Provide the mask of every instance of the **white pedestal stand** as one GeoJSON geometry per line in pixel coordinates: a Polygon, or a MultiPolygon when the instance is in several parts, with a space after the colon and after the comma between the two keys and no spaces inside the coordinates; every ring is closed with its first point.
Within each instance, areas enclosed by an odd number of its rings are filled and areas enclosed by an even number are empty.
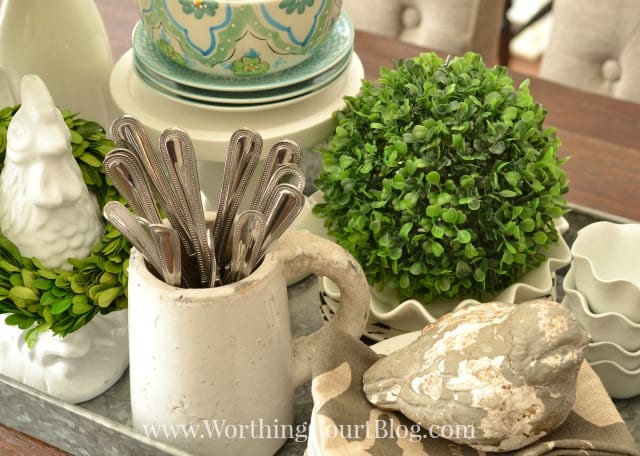
{"type": "Polygon", "coordinates": [[[119,113],[133,116],[141,122],[155,147],[162,130],[174,126],[184,128],[192,138],[198,160],[200,184],[210,202],[217,203],[229,140],[234,131],[243,127],[251,128],[260,133],[264,140],[263,150],[267,151],[275,142],[284,139],[296,141],[303,150],[308,150],[326,139],[335,126],[332,113],[344,106],[343,96],[356,94],[360,88],[364,72],[361,61],[355,53],[349,66],[342,77],[333,85],[312,95],[269,106],[249,106],[245,109],[200,105],[169,97],[156,91],[144,84],[136,74],[133,67],[133,53],[130,49],[115,65],[110,80],[110,90],[119,113]]]}

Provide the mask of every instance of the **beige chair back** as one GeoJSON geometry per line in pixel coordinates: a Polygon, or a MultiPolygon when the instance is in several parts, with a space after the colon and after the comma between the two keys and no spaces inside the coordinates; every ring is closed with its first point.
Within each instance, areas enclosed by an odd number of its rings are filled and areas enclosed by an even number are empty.
{"type": "Polygon", "coordinates": [[[637,102],[640,102],[640,0],[553,0],[553,24],[548,48],[543,56],[539,76],[583,90],[637,102]]]}
{"type": "Polygon", "coordinates": [[[505,9],[505,0],[343,0],[343,9],[348,15],[357,29],[386,36],[397,38],[403,41],[454,55],[458,55],[468,51],[474,51],[480,53],[488,64],[497,63],[500,35],[505,9]]]}

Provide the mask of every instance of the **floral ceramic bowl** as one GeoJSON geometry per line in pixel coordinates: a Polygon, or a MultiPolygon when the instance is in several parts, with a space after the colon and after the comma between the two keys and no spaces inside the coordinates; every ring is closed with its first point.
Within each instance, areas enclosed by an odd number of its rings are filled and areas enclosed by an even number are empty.
{"type": "Polygon", "coordinates": [[[619,345],[626,350],[632,352],[640,350],[640,325],[631,321],[626,317],[620,313],[612,312],[596,313],[591,310],[590,304],[582,293],[576,289],[575,278],[575,262],[567,273],[564,279],[563,285],[565,292],[565,296],[562,303],[572,311],[582,326],[591,336],[592,342],[607,341],[613,342],[619,345]]]}
{"type": "Polygon", "coordinates": [[[580,230],[571,250],[574,259],[575,279],[575,286],[586,298],[592,311],[596,313],[616,312],[625,316],[635,323],[640,323],[640,260],[638,256],[640,249],[640,224],[621,224],[603,221],[588,225],[580,230]]]}
{"type": "Polygon", "coordinates": [[[201,72],[222,76],[255,76],[278,72],[299,64],[308,58],[316,47],[328,36],[341,11],[342,0],[137,0],[141,20],[148,34],[166,56],[175,62],[201,72]]]}

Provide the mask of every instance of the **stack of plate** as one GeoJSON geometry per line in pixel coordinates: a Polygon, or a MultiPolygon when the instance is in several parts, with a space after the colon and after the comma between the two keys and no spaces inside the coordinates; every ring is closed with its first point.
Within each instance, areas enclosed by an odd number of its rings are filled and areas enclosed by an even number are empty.
{"type": "Polygon", "coordinates": [[[155,45],[140,22],[136,26],[132,35],[134,68],[137,75],[148,87],[165,96],[184,104],[211,108],[217,110],[263,110],[295,103],[326,90],[344,80],[353,55],[354,28],[347,16],[343,13],[334,26],[333,30],[322,45],[315,49],[310,57],[300,64],[277,73],[258,76],[243,76],[223,77],[199,72],[171,61],[155,45]]]}

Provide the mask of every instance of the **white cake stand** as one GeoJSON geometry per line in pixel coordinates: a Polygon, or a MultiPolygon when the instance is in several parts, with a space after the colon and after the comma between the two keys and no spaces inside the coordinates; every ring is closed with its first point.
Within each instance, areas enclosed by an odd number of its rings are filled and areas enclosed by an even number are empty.
{"type": "Polygon", "coordinates": [[[177,126],[186,130],[192,138],[198,160],[200,183],[203,191],[210,201],[217,201],[230,137],[235,130],[246,127],[256,130],[263,138],[264,143],[263,150],[267,151],[275,142],[285,139],[296,141],[305,151],[325,140],[335,126],[332,114],[344,106],[343,96],[353,96],[359,91],[364,72],[361,61],[355,53],[345,73],[333,84],[315,93],[271,105],[251,106],[244,108],[230,108],[211,105],[201,105],[165,95],[147,86],[135,73],[133,61],[133,51],[129,50],[116,63],[110,77],[110,90],[119,115],[126,114],[138,118],[155,145],[162,131],[170,127],[177,126]]]}

